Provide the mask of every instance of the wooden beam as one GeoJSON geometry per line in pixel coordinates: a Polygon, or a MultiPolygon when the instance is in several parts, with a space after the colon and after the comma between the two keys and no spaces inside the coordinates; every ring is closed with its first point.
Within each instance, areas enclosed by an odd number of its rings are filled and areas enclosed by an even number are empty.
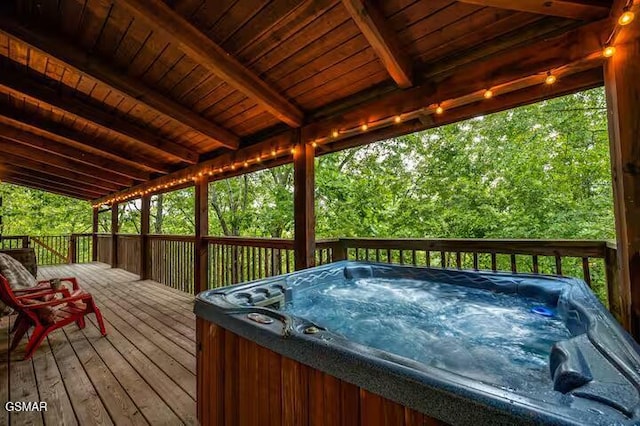
{"type": "Polygon", "coordinates": [[[77,182],[96,189],[110,192],[120,190],[125,185],[121,185],[96,177],[92,177],[68,170],[68,169],[50,165],[43,162],[34,160],[29,158],[11,154],[2,151],[2,142],[0,142],[0,152],[2,152],[0,156],[0,163],[6,164],[11,166],[15,166],[35,172],[49,175],[50,179],[55,179],[58,177],[77,182]]]}
{"type": "Polygon", "coordinates": [[[71,97],[62,90],[56,90],[44,84],[15,72],[2,72],[0,76],[0,91],[10,94],[19,98],[25,97],[35,104],[42,103],[61,110],[92,123],[106,131],[117,134],[133,144],[176,159],[193,164],[198,161],[198,153],[180,144],[163,138],[150,131],[121,118],[76,97],[71,97]]]}
{"type": "Polygon", "coordinates": [[[605,84],[608,112],[608,122],[613,181],[615,219],[620,292],[623,323],[636,340],[640,340],[640,148],[640,79],[640,38],[636,38],[632,42],[616,45],[616,53],[605,65],[605,84]]]}
{"type": "Polygon", "coordinates": [[[412,86],[412,64],[410,59],[404,52],[404,50],[398,41],[395,32],[385,21],[384,16],[377,7],[371,0],[341,0],[344,6],[387,70],[389,74],[400,88],[407,88],[412,86]]]}
{"type": "Polygon", "coordinates": [[[140,237],[141,241],[140,250],[140,280],[146,280],[151,278],[151,254],[150,252],[151,248],[149,237],[150,231],[150,219],[151,195],[145,195],[141,197],[141,228],[140,237]]]}
{"type": "Polygon", "coordinates": [[[70,41],[37,30],[33,27],[28,28],[20,24],[18,19],[8,13],[0,13],[0,33],[12,38],[45,55],[69,69],[81,75],[100,82],[112,88],[120,95],[134,99],[138,103],[183,124],[208,137],[211,141],[228,148],[236,149],[239,142],[238,136],[169,98],[148,87],[141,81],[135,79],[103,62],[98,58],[74,47],[70,41]]]}
{"type": "Polygon", "coordinates": [[[609,8],[605,2],[599,1],[559,0],[519,0],[515,1],[511,0],[459,0],[460,2],[489,7],[493,7],[523,12],[554,16],[578,20],[592,20],[604,18],[609,15],[609,8]]]}
{"type": "Polygon", "coordinates": [[[118,262],[118,239],[119,225],[118,221],[119,219],[118,215],[119,211],[119,203],[114,203],[111,207],[111,268],[117,268],[118,262]]]}
{"type": "Polygon", "coordinates": [[[230,85],[258,103],[277,118],[293,127],[301,126],[303,119],[303,112],[288,100],[208,37],[175,12],[163,0],[116,0],[116,4],[126,6],[135,18],[147,23],[149,27],[156,29],[165,29],[167,37],[183,51],[199,64],[224,80],[230,85]]]}
{"type": "Polygon", "coordinates": [[[45,188],[53,189],[52,188],[58,189],[72,193],[73,192],[77,192],[94,197],[99,196],[104,193],[104,191],[100,191],[82,186],[71,187],[70,185],[63,183],[59,180],[55,179],[48,179],[37,176],[32,173],[24,173],[7,167],[2,172],[4,176],[12,177],[33,183],[35,185],[39,185],[45,188]]]}
{"type": "Polygon", "coordinates": [[[78,149],[83,150],[90,148],[94,150],[107,155],[115,161],[134,167],[149,169],[155,172],[163,173],[167,173],[171,170],[166,164],[155,160],[148,155],[124,150],[113,145],[111,141],[105,140],[102,138],[90,137],[78,131],[53,122],[36,118],[21,111],[8,107],[4,105],[0,105],[0,123],[26,130],[34,134],[40,134],[48,139],[57,140],[61,140],[78,149]]]}
{"type": "Polygon", "coordinates": [[[99,211],[98,207],[93,207],[92,210],[92,261],[95,262],[98,260],[98,242],[99,222],[99,211]]]}
{"type": "Polygon", "coordinates": [[[46,184],[55,184],[55,185],[68,190],[78,190],[89,193],[103,194],[108,191],[103,188],[94,186],[81,181],[76,181],[65,178],[50,172],[49,173],[35,170],[31,170],[14,165],[7,164],[0,158],[0,163],[7,172],[14,174],[18,177],[29,178],[39,181],[46,184]]]}
{"type": "Polygon", "coordinates": [[[51,193],[64,196],[83,200],[87,200],[91,199],[91,195],[81,193],[77,191],[69,191],[58,188],[53,187],[45,188],[40,185],[31,182],[27,180],[22,179],[10,176],[2,177],[1,180],[15,185],[27,187],[28,188],[51,193]]]}
{"type": "Polygon", "coordinates": [[[7,154],[11,154],[36,161],[47,166],[55,166],[70,171],[90,177],[94,177],[103,180],[103,181],[125,186],[132,186],[133,180],[115,173],[84,164],[79,161],[66,158],[58,155],[31,149],[22,145],[0,138],[0,152],[7,154]]]}
{"type": "MultiPolygon", "coordinates": [[[[547,70],[565,67],[558,73],[560,81],[571,79],[570,74],[590,68],[600,68],[602,63],[601,46],[613,27],[609,19],[590,24],[563,35],[538,42],[519,50],[510,50],[460,68],[453,74],[439,80],[437,85],[428,82],[410,89],[388,92],[342,110],[334,110],[332,115],[321,118],[302,127],[302,141],[309,142],[332,135],[333,130],[356,129],[360,146],[376,140],[373,126],[368,132],[361,133],[357,130],[363,123],[373,123],[453,99],[462,99],[465,103],[456,103],[455,108],[482,99],[482,91],[488,87],[495,87],[495,98],[487,102],[481,102],[473,107],[473,114],[478,115],[490,109],[497,99],[509,92],[523,88],[523,84],[538,85],[551,93],[555,90],[542,84],[547,70]]],[[[288,152],[295,130],[289,130],[241,149],[234,153],[227,153],[127,190],[94,201],[103,202],[114,195],[122,196],[128,193],[163,185],[194,175],[203,170],[225,167],[225,174],[215,173],[213,180],[290,162],[291,158],[278,154],[277,158],[271,158],[268,153],[275,147],[288,152]],[[232,173],[227,166],[233,163],[237,164],[246,159],[252,160],[259,154],[263,159],[260,163],[252,162],[249,168],[237,168],[232,173]]],[[[395,125],[398,134],[402,134],[402,127],[395,125]]],[[[521,98],[522,105],[527,103],[526,98],[521,98]]],[[[592,87],[588,81],[584,87],[592,87]]],[[[347,137],[341,135],[337,140],[347,137]]],[[[393,137],[392,130],[389,137],[393,137]]]]}
{"type": "Polygon", "coordinates": [[[296,270],[308,268],[315,265],[315,183],[315,150],[310,144],[302,142],[299,131],[295,133],[293,143],[296,148],[293,160],[294,164],[294,238],[295,266],[296,270]]]}
{"type": "Polygon", "coordinates": [[[148,180],[150,175],[138,169],[126,165],[120,164],[104,157],[82,151],[40,136],[0,123],[0,137],[11,140],[19,144],[33,148],[38,152],[42,151],[77,161],[87,165],[116,173],[129,178],[140,180],[148,180]]]}
{"type": "Polygon", "coordinates": [[[204,239],[208,234],[208,223],[209,225],[208,214],[209,201],[208,192],[208,181],[203,178],[197,181],[195,187],[195,240],[196,248],[194,270],[194,289],[195,295],[208,288],[208,242],[204,239]]]}

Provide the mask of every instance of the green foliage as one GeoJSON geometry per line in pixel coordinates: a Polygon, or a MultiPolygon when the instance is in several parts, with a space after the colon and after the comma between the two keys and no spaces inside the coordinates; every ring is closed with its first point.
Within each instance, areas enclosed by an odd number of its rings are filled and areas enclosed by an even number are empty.
{"type": "Polygon", "coordinates": [[[0,209],[0,214],[3,218],[3,226],[0,230],[1,235],[54,235],[91,232],[91,224],[92,210],[90,204],[74,199],[5,183],[0,183],[0,196],[3,200],[3,205],[0,209]]]}

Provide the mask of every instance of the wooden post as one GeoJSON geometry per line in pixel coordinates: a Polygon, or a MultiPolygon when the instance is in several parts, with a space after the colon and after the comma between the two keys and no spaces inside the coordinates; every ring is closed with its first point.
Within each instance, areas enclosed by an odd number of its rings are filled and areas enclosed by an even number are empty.
{"type": "Polygon", "coordinates": [[[140,280],[145,280],[150,279],[151,263],[149,235],[150,229],[150,215],[151,195],[144,195],[141,199],[141,224],[140,247],[140,280]]]}
{"type": "Polygon", "coordinates": [[[71,234],[69,238],[68,257],[68,263],[77,263],[77,237],[75,234],[71,234]]]}
{"type": "Polygon", "coordinates": [[[119,204],[117,203],[113,203],[111,209],[112,214],[111,221],[111,268],[117,268],[118,262],[118,250],[117,237],[119,225],[118,222],[118,210],[119,204]]]}
{"type": "Polygon", "coordinates": [[[605,63],[605,85],[607,101],[608,119],[616,227],[617,251],[619,272],[618,276],[621,304],[622,323],[637,341],[640,336],[640,151],[640,77],[640,38],[636,38],[624,43],[616,44],[616,54],[605,63]]]}
{"type": "Polygon", "coordinates": [[[295,132],[294,174],[294,234],[295,268],[297,270],[315,266],[315,201],[314,197],[315,181],[315,150],[312,145],[303,143],[300,139],[300,131],[295,132]]]}
{"type": "Polygon", "coordinates": [[[99,211],[97,207],[94,207],[93,210],[92,233],[92,261],[95,262],[98,260],[98,236],[97,236],[99,229],[98,225],[99,223],[99,211]]]}
{"type": "Polygon", "coordinates": [[[205,178],[201,178],[196,182],[195,189],[195,238],[194,287],[195,294],[208,289],[208,243],[202,238],[208,235],[208,182],[205,178]]]}

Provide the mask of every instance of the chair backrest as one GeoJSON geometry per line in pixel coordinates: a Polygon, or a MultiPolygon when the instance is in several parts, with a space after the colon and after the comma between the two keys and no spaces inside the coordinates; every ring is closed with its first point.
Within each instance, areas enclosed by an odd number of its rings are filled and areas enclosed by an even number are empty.
{"type": "Polygon", "coordinates": [[[0,275],[0,300],[5,304],[11,308],[15,310],[21,310],[23,306],[16,297],[7,279],[2,275],[0,275]]]}
{"type": "Polygon", "coordinates": [[[8,255],[15,259],[19,262],[35,277],[37,277],[37,262],[35,250],[32,248],[18,248],[16,249],[1,249],[0,252],[8,255]]]}

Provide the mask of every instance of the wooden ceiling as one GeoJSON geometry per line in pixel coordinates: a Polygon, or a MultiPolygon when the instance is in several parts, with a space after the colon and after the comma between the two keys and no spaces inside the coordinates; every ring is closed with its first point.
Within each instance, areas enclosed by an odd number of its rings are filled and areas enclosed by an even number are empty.
{"type": "MultiPolygon", "coordinates": [[[[440,117],[418,117],[394,127],[341,137],[324,145],[322,153],[380,139],[599,85],[602,81],[601,62],[583,59],[600,48],[613,27],[610,1],[544,0],[379,0],[18,0],[0,2],[0,178],[5,181],[90,200],[145,183],[169,181],[204,163],[218,165],[236,159],[241,161],[296,136],[308,140],[324,137],[334,129],[348,128],[467,95],[484,88],[515,84],[504,97],[486,103],[450,101],[451,114],[440,117]],[[524,83],[527,77],[569,64],[578,64],[552,87],[543,88],[524,83]]],[[[291,160],[279,158],[253,165],[250,170],[291,160]]]]}

